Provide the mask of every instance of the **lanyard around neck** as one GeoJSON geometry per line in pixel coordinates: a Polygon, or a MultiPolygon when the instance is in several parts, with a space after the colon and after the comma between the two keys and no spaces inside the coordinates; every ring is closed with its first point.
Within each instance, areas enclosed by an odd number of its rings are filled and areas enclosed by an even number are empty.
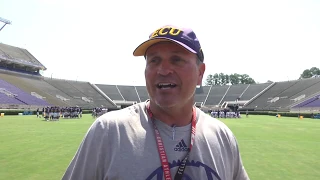
{"type": "MultiPolygon", "coordinates": [[[[155,124],[153,114],[151,111],[150,106],[148,103],[146,108],[151,120],[152,120],[155,133],[155,135],[158,151],[160,157],[161,163],[163,169],[164,175],[164,179],[167,180],[172,180],[171,175],[170,168],[168,163],[168,159],[165,151],[164,144],[160,135],[160,133],[156,125],[155,124]]],[[[186,155],[182,161],[178,169],[174,178],[174,180],[181,180],[183,176],[183,175],[190,152],[193,146],[195,137],[196,129],[196,110],[193,106],[192,120],[191,125],[191,131],[190,146],[186,155]]]]}

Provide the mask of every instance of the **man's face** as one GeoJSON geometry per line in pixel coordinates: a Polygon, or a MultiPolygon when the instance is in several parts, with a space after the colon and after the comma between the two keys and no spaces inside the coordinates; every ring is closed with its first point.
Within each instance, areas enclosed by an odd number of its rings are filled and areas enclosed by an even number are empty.
{"type": "Polygon", "coordinates": [[[201,84],[202,79],[205,69],[205,64],[202,63],[198,64],[196,55],[188,51],[182,47],[174,43],[167,42],[163,43],[159,43],[152,46],[147,50],[146,57],[146,65],[145,72],[146,84],[147,88],[151,101],[155,102],[159,107],[167,108],[177,106],[182,106],[188,103],[193,103],[194,100],[193,97],[197,84],[201,84]]]}

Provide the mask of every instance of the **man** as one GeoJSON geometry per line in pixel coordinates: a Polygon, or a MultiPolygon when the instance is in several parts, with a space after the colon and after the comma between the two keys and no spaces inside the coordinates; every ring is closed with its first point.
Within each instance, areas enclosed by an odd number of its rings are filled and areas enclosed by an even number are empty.
{"type": "Polygon", "coordinates": [[[190,29],[169,26],[165,26],[153,32],[146,41],[137,47],[134,52],[134,56],[144,56],[146,60],[145,74],[146,84],[150,99],[121,110],[109,112],[98,118],[90,128],[83,140],[76,154],[63,177],[63,180],[106,179],[168,180],[172,179],[231,180],[244,180],[249,179],[242,163],[236,139],[230,130],[221,122],[209,116],[194,106],[194,95],[196,86],[200,85],[205,71],[204,56],[199,42],[194,32],[190,29]]]}
{"type": "Polygon", "coordinates": [[[38,107],[36,111],[37,117],[38,119],[39,117],[39,109],[38,107]]]}

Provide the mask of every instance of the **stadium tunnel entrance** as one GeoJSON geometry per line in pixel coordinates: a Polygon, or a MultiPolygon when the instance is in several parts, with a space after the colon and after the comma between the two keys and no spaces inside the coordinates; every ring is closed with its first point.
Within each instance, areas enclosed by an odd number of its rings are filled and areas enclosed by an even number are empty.
{"type": "Polygon", "coordinates": [[[120,101],[114,100],[113,102],[116,104],[119,109],[122,109],[128,107],[132,105],[137,104],[137,101],[120,101]]]}
{"type": "Polygon", "coordinates": [[[236,112],[244,106],[248,101],[226,101],[220,106],[223,108],[228,108],[234,112],[236,112]]]}

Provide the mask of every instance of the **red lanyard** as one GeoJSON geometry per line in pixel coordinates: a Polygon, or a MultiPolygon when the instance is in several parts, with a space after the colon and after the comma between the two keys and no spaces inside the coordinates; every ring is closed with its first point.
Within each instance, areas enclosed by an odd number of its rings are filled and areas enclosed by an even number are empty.
{"type": "MultiPolygon", "coordinates": [[[[147,111],[153,123],[154,128],[155,132],[156,141],[161,162],[164,174],[164,179],[167,180],[172,180],[171,175],[170,168],[168,163],[168,159],[165,151],[164,144],[160,135],[160,133],[156,125],[155,124],[153,117],[153,113],[151,112],[149,104],[147,106],[147,111]]],[[[186,166],[186,162],[189,156],[189,154],[191,150],[194,143],[195,134],[196,130],[196,110],[197,109],[193,108],[192,120],[191,125],[191,130],[190,147],[185,158],[181,161],[181,165],[179,167],[177,172],[175,176],[175,180],[180,179],[182,179],[183,174],[186,166]]]]}

